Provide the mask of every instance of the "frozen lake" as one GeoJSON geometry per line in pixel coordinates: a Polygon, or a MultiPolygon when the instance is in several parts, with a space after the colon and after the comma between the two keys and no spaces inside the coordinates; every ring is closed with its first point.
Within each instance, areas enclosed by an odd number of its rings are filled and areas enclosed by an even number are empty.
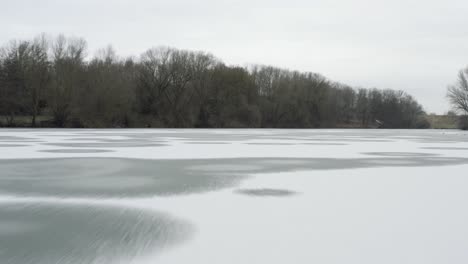
{"type": "Polygon", "coordinates": [[[48,130],[0,129],[0,263],[5,264],[108,264],[198,263],[202,264],[239,263],[350,264],[401,263],[416,264],[468,263],[468,133],[452,130],[105,130],[48,130]]]}

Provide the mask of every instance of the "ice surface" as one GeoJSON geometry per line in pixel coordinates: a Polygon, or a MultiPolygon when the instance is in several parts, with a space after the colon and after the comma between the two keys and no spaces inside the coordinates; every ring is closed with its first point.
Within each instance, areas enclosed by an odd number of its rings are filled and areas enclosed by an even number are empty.
{"type": "Polygon", "coordinates": [[[49,204],[31,202],[27,203],[17,203],[11,202],[0,206],[0,257],[1,263],[34,263],[39,264],[62,263],[131,263],[142,256],[152,254],[172,244],[185,239],[190,235],[192,227],[187,222],[175,219],[163,214],[155,212],[148,212],[132,209],[106,207],[104,206],[49,204]]]}
{"type": "Polygon", "coordinates": [[[468,173],[468,133],[452,130],[143,130],[119,130],[1,129],[0,134],[0,264],[48,263],[129,263],[138,264],[161,263],[354,263],[358,264],[391,263],[466,263],[468,259],[468,173]]]}

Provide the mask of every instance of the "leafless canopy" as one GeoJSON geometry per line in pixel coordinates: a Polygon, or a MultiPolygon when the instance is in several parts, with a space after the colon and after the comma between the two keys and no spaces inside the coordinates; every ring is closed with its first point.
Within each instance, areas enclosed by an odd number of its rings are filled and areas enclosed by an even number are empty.
{"type": "Polygon", "coordinates": [[[458,78],[457,82],[453,85],[449,86],[447,95],[451,103],[455,110],[465,112],[463,113],[468,114],[468,67],[459,72],[458,78]]]}

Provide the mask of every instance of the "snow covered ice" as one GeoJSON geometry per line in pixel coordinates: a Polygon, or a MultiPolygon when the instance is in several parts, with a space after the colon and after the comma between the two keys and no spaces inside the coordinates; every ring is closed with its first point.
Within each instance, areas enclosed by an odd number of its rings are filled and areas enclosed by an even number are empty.
{"type": "Polygon", "coordinates": [[[380,263],[466,263],[468,259],[468,173],[468,133],[454,130],[136,130],[65,130],[1,129],[0,134],[0,263],[13,264],[86,263],[131,263],[138,264],[161,263],[308,263],[334,264],[343,263],[369,264],[380,263]]]}

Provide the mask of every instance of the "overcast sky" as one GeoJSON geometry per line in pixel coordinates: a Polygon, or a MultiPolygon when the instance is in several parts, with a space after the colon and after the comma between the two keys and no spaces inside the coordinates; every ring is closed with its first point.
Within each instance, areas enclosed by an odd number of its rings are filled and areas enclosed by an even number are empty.
{"type": "Polygon", "coordinates": [[[90,53],[111,43],[121,55],[138,55],[150,47],[163,45],[187,49],[209,51],[227,63],[242,66],[253,63],[273,65],[296,70],[318,72],[333,80],[356,86],[401,89],[415,96],[428,112],[442,113],[450,109],[445,97],[447,85],[454,82],[458,70],[468,65],[468,0],[427,0],[192,0],[0,0],[0,43],[17,38],[29,38],[40,33],[63,34],[87,38],[90,53]]]}

